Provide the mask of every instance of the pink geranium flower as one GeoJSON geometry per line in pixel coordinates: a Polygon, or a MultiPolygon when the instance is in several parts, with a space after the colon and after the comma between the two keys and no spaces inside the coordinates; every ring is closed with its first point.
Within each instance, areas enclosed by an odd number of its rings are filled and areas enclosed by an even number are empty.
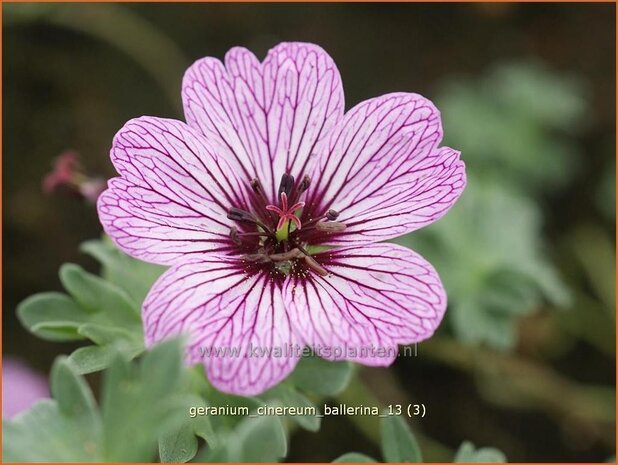
{"type": "Polygon", "coordinates": [[[6,419],[11,418],[31,407],[37,401],[45,398],[49,398],[49,392],[47,380],[43,375],[35,371],[17,359],[10,357],[5,357],[2,364],[2,417],[6,419]]]}
{"type": "Polygon", "coordinates": [[[431,224],[447,212],[465,188],[465,168],[456,150],[438,146],[443,135],[438,111],[430,101],[414,93],[392,93],[362,102],[344,114],[344,95],[339,73],[331,57],[315,44],[283,43],[272,49],[262,63],[245,48],[232,48],[222,62],[210,56],[197,61],[185,73],[182,94],[187,122],[145,116],[129,121],[115,136],[110,156],[120,176],[112,179],[97,203],[100,218],[106,232],[122,250],[138,259],[171,266],[152,288],[142,308],[147,346],[178,334],[188,334],[187,362],[204,364],[211,383],[223,391],[247,395],[258,394],[285,378],[295,366],[305,346],[312,347],[318,355],[331,360],[351,360],[368,365],[386,366],[394,361],[398,344],[410,344],[430,337],[442,320],[447,298],[437,273],[429,263],[408,248],[381,242],[431,224]]]}
{"type": "Polygon", "coordinates": [[[106,183],[104,179],[97,177],[90,177],[86,175],[80,161],[79,153],[71,150],[67,150],[62,153],[55,159],[52,171],[45,175],[42,182],[42,188],[44,193],[49,195],[57,191],[63,192],[72,196],[84,199],[93,204],[97,202],[98,197],[105,188],[106,183]]]}

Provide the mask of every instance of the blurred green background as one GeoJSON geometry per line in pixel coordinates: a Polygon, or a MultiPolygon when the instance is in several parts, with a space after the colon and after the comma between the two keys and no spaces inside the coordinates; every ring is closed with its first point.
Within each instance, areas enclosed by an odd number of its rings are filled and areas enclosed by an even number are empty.
{"type": "MultiPolygon", "coordinates": [[[[96,263],[78,252],[78,244],[102,233],[93,206],[74,198],[43,195],[40,185],[54,158],[67,149],[78,150],[89,173],[110,177],[114,174],[107,155],[113,134],[129,119],[143,114],[182,118],[179,87],[184,70],[193,60],[206,55],[222,57],[231,46],[244,45],[261,57],[278,41],[300,40],[318,43],[332,55],[342,73],[348,108],[364,99],[393,91],[416,91],[435,101],[444,116],[445,143],[461,150],[468,167],[469,185],[461,200],[441,222],[398,241],[419,251],[434,264],[444,280],[450,303],[446,320],[434,338],[419,346],[418,357],[402,358],[390,369],[362,369],[369,393],[350,387],[342,400],[374,399],[383,403],[424,402],[428,416],[410,423],[421,439],[427,460],[446,460],[463,439],[500,448],[511,461],[604,461],[615,455],[615,5],[611,4],[56,4],[11,4],[3,6],[3,266],[3,353],[18,356],[45,373],[56,355],[73,350],[73,346],[44,342],[27,333],[15,318],[15,306],[28,295],[45,290],[61,290],[56,271],[67,260],[96,271],[96,263]]],[[[379,457],[374,421],[327,417],[319,433],[295,431],[287,461],[328,461],[351,449],[379,457]]]]}

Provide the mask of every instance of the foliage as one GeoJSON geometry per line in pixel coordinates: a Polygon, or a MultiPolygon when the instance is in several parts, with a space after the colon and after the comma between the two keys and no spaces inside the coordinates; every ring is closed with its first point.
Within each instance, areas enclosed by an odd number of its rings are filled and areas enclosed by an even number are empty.
{"type": "MultiPolygon", "coordinates": [[[[53,400],[41,401],[30,410],[3,424],[5,458],[17,461],[151,461],[157,455],[162,462],[180,463],[195,460],[202,462],[272,462],[287,456],[287,431],[292,423],[313,432],[320,430],[321,417],[313,415],[283,417],[255,416],[256,408],[265,405],[317,407],[315,400],[336,395],[345,390],[352,378],[352,365],[347,362],[331,363],[316,357],[304,357],[289,378],[260,396],[241,397],[219,392],[208,383],[201,366],[187,367],[182,363],[181,341],[168,341],[145,352],[139,312],[145,293],[164,269],[132,259],[115,249],[108,239],[86,242],[81,248],[102,263],[101,277],[89,273],[76,265],[63,265],[59,278],[69,293],[42,293],[28,298],[19,306],[18,313],[23,325],[34,334],[51,341],[89,340],[94,344],[79,348],[68,357],[60,357],[55,363],[51,378],[53,400]],[[245,406],[251,412],[248,417],[228,416],[188,415],[190,408],[224,407],[245,406]],[[93,394],[82,374],[104,370],[100,407],[96,404],[93,394]],[[200,451],[200,438],[207,443],[200,451]]],[[[381,442],[384,459],[389,462],[421,462],[422,456],[418,443],[402,417],[388,416],[381,419],[381,442]]],[[[340,457],[337,461],[375,461],[367,456],[353,452],[340,457]]]]}
{"type": "Polygon", "coordinates": [[[181,424],[186,414],[185,382],[181,357],[181,345],[178,340],[161,344],[145,355],[139,364],[131,363],[120,353],[115,355],[105,373],[100,406],[97,406],[89,386],[69,359],[62,357],[57,360],[52,371],[51,386],[54,399],[41,401],[33,406],[31,410],[3,423],[3,456],[5,461],[33,462],[151,461],[155,455],[158,436],[168,434],[181,424]]]}
{"type": "Polygon", "coordinates": [[[85,271],[77,265],[67,264],[60,268],[60,278],[69,295],[57,293],[41,293],[30,297],[20,304],[17,310],[18,315],[23,325],[37,336],[54,341],[89,340],[96,344],[78,349],[69,357],[81,374],[101,370],[109,365],[116,350],[122,350],[129,358],[133,358],[143,351],[143,338],[140,315],[140,307],[125,291],[112,283],[85,271]]]}
{"type": "Polygon", "coordinates": [[[456,463],[502,463],[506,462],[506,458],[504,454],[496,448],[488,447],[476,448],[470,441],[464,441],[459,448],[455,456],[454,461],[456,463]]]}
{"type": "Polygon", "coordinates": [[[549,256],[550,250],[543,234],[541,193],[559,188],[570,179],[578,162],[578,148],[569,139],[583,127],[583,116],[587,109],[586,87],[580,80],[551,71],[539,62],[511,62],[495,66],[479,80],[457,79],[445,84],[437,101],[442,114],[447,144],[460,149],[467,166],[468,184],[462,197],[443,219],[426,229],[399,239],[400,243],[419,251],[436,266],[449,293],[449,320],[457,337],[468,343],[484,343],[493,348],[509,351],[516,344],[520,319],[539,309],[546,301],[552,308],[569,306],[572,295],[559,276],[549,256]]]}
{"type": "MultiPolygon", "coordinates": [[[[388,415],[382,417],[380,422],[381,432],[380,441],[383,458],[385,463],[419,463],[424,461],[421,450],[414,435],[404,419],[400,416],[392,416],[388,415]]],[[[476,449],[470,441],[464,441],[456,453],[453,462],[457,463],[470,462],[487,463],[485,462],[501,463],[506,462],[506,456],[496,448],[486,447],[476,449]]],[[[332,463],[362,463],[377,462],[373,458],[366,455],[354,452],[350,452],[339,457],[332,463]]]]}
{"type": "Polygon", "coordinates": [[[151,287],[158,277],[165,271],[165,267],[148,263],[134,259],[123,253],[113,245],[110,239],[106,235],[100,240],[91,240],[86,242],[81,245],[81,250],[94,258],[100,262],[102,266],[101,274],[104,279],[121,288],[132,298],[137,305],[141,305],[151,287]]]}
{"type": "Polygon", "coordinates": [[[455,78],[446,84],[437,99],[437,105],[441,109],[446,138],[445,143],[461,150],[470,171],[485,178],[499,179],[522,191],[543,191],[565,185],[574,172],[579,154],[572,140],[573,135],[581,131],[587,106],[587,92],[584,84],[578,79],[551,71],[541,63],[529,62],[513,62],[497,65],[480,79],[455,78]]]}
{"type": "MultiPolygon", "coordinates": [[[[23,325],[35,335],[51,341],[70,341],[89,340],[94,344],[76,349],[68,358],[60,358],[54,371],[64,375],[52,375],[52,389],[55,400],[42,402],[15,420],[6,422],[5,431],[9,438],[20,437],[4,452],[18,461],[44,461],[51,456],[58,461],[151,461],[158,443],[159,458],[166,462],[185,462],[194,458],[199,448],[198,437],[206,440],[209,446],[201,454],[201,461],[273,461],[283,458],[287,452],[287,434],[281,419],[274,417],[253,418],[217,417],[187,415],[190,407],[247,406],[254,412],[256,407],[268,404],[315,407],[311,399],[334,395],[345,389],[351,378],[352,366],[349,362],[330,363],[316,357],[305,357],[288,379],[260,396],[247,398],[221,393],[209,385],[201,366],[185,367],[180,361],[179,342],[162,344],[145,353],[140,315],[140,308],[147,291],[164,269],[130,258],[116,249],[107,238],[85,243],[81,249],[101,261],[103,278],[92,274],[75,265],[64,265],[60,271],[60,279],[68,293],[40,293],[27,299],[18,307],[18,315],[23,325]],[[87,400],[89,425],[82,429],[83,412],[63,411],[63,402],[69,404],[71,382],[87,400]],[[94,404],[89,387],[80,375],[105,369],[100,412],[94,404]],[[34,440],[42,428],[50,430],[50,438],[59,450],[47,449],[45,445],[34,448],[25,446],[34,440]],[[69,439],[77,430],[83,437],[84,450],[72,451],[69,439]],[[129,364],[136,356],[141,358],[139,365],[129,364]],[[130,435],[132,442],[123,440],[130,435]],[[150,429],[140,425],[153,425],[150,429]]],[[[320,417],[308,415],[283,418],[311,431],[320,430],[320,417]]]]}
{"type": "Polygon", "coordinates": [[[382,419],[381,424],[381,442],[383,455],[386,462],[422,462],[422,456],[418,445],[412,433],[401,416],[387,416],[382,419]]]}

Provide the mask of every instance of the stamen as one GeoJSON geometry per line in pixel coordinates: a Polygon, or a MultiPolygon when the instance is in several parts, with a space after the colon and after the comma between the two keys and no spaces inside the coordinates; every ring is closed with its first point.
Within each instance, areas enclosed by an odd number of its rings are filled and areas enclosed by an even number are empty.
{"type": "Polygon", "coordinates": [[[258,178],[255,178],[250,181],[250,184],[255,193],[257,194],[264,199],[266,198],[265,193],[265,192],[261,183],[258,178]]]}
{"type": "Polygon", "coordinates": [[[271,235],[269,233],[265,232],[248,232],[244,233],[238,233],[238,235],[242,237],[247,236],[258,236],[271,237],[271,235]]]}
{"type": "Polygon", "coordinates": [[[309,252],[298,243],[294,240],[290,240],[291,244],[295,246],[297,248],[305,255],[310,255],[309,252]]]}
{"type": "Polygon", "coordinates": [[[251,223],[256,225],[262,228],[269,236],[274,236],[274,234],[270,228],[260,221],[256,219],[254,215],[244,210],[233,207],[229,210],[227,214],[227,218],[231,220],[240,222],[251,223]]]}
{"type": "Polygon", "coordinates": [[[298,187],[297,193],[299,195],[305,192],[308,188],[310,184],[310,177],[306,175],[305,175],[301,181],[298,187]]]}
{"type": "Polygon", "coordinates": [[[227,214],[227,218],[234,221],[245,222],[255,223],[256,221],[255,217],[251,213],[241,209],[233,207],[229,210],[227,214]]]}
{"type": "Polygon", "coordinates": [[[305,222],[305,231],[316,229],[326,232],[339,232],[345,230],[345,225],[342,223],[338,223],[338,226],[327,226],[328,222],[320,222],[324,219],[331,221],[336,220],[339,215],[337,211],[330,209],[324,214],[320,216],[305,222]]]}
{"type": "Polygon", "coordinates": [[[239,236],[239,235],[238,231],[236,227],[231,227],[229,236],[233,243],[238,246],[242,245],[242,242],[239,236]]]}
{"type": "Polygon", "coordinates": [[[257,253],[251,254],[247,254],[243,256],[245,259],[249,261],[263,264],[264,263],[268,263],[270,262],[270,258],[266,254],[259,252],[257,253]]]}
{"type": "Polygon", "coordinates": [[[284,192],[287,196],[291,196],[294,185],[294,177],[286,173],[282,175],[280,183],[278,192],[280,196],[284,192]]]}
{"type": "Polygon", "coordinates": [[[256,214],[239,208],[230,208],[227,213],[227,218],[237,222],[254,224],[258,229],[242,233],[236,226],[230,227],[229,238],[237,246],[252,244],[259,247],[251,253],[242,255],[243,260],[251,263],[271,266],[273,271],[286,275],[292,272],[297,261],[303,260],[306,267],[312,272],[325,278],[330,273],[303,248],[301,237],[313,238],[311,231],[307,237],[305,231],[315,230],[326,234],[343,232],[347,227],[344,223],[335,221],[340,213],[332,209],[302,224],[300,219],[301,215],[297,211],[305,207],[305,202],[298,201],[303,193],[309,189],[311,178],[305,174],[297,185],[292,175],[285,173],[281,178],[278,194],[280,201],[279,205],[268,204],[266,191],[258,178],[251,179],[250,184],[257,197],[253,199],[252,207],[257,208],[256,214]],[[244,244],[245,236],[263,238],[244,244]],[[270,212],[278,216],[276,230],[271,223],[275,218],[270,212]],[[267,220],[268,227],[262,222],[261,218],[267,220]]]}
{"type": "Polygon", "coordinates": [[[331,221],[334,221],[338,218],[339,214],[340,213],[332,209],[329,209],[326,213],[326,218],[331,221]]]}
{"type": "Polygon", "coordinates": [[[343,232],[346,228],[346,224],[339,222],[332,221],[328,222],[318,222],[316,225],[316,229],[323,232],[330,233],[343,232]]]}
{"type": "Polygon", "coordinates": [[[329,274],[327,270],[320,265],[317,261],[310,256],[305,254],[304,258],[306,265],[314,272],[319,275],[324,277],[329,275],[327,274],[329,274]]]}
{"type": "Polygon", "coordinates": [[[274,254],[268,255],[271,260],[276,262],[281,261],[291,260],[300,256],[304,254],[297,248],[294,248],[287,252],[283,253],[274,254]]]}

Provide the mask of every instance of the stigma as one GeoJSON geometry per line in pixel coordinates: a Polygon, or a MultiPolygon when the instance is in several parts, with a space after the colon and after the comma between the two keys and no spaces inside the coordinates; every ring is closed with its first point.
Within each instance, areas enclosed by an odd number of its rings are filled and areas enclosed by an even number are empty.
{"type": "Polygon", "coordinates": [[[277,225],[277,231],[281,230],[285,227],[289,226],[288,221],[293,222],[297,230],[302,229],[302,224],[299,218],[296,214],[296,211],[301,209],[305,206],[305,202],[298,202],[288,208],[288,197],[285,191],[280,193],[281,203],[281,208],[274,205],[268,205],[264,208],[275,213],[280,216],[277,225]]]}

